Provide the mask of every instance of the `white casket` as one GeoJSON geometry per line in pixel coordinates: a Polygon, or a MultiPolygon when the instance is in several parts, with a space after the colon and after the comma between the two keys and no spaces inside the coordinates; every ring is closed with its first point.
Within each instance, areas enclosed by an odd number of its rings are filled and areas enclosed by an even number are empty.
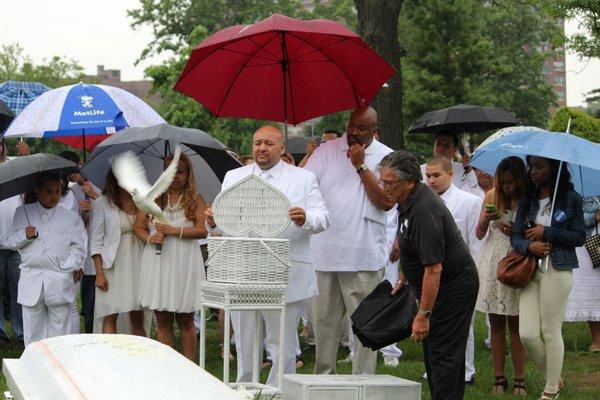
{"type": "Polygon", "coordinates": [[[216,378],[171,348],[151,339],[128,335],[96,335],[72,335],[56,337],[33,343],[26,348],[20,359],[4,359],[2,369],[12,396],[18,400],[66,400],[155,399],[240,400],[241,396],[216,378]]]}

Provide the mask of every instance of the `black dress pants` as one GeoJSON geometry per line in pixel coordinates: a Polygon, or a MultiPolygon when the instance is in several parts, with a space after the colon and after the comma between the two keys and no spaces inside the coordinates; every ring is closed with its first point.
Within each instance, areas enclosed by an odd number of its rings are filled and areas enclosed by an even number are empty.
{"type": "Polygon", "coordinates": [[[462,292],[454,296],[437,297],[430,321],[430,330],[428,336],[423,342],[424,359],[431,396],[432,400],[463,400],[465,385],[465,353],[470,325],[477,297],[477,287],[469,289],[468,293],[462,292]]]}

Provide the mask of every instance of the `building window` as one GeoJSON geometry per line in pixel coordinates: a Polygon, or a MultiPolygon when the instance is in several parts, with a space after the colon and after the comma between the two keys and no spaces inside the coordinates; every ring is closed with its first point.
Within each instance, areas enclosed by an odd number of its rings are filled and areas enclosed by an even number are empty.
{"type": "Polygon", "coordinates": [[[556,93],[559,101],[565,101],[566,98],[565,93],[566,92],[561,91],[557,91],[556,93]]]}
{"type": "Polygon", "coordinates": [[[555,76],[554,79],[554,83],[557,85],[564,85],[565,83],[565,77],[563,76],[555,76]]]}
{"type": "Polygon", "coordinates": [[[564,71],[564,62],[562,61],[554,61],[553,66],[554,64],[554,70],[557,71],[564,71]]]}

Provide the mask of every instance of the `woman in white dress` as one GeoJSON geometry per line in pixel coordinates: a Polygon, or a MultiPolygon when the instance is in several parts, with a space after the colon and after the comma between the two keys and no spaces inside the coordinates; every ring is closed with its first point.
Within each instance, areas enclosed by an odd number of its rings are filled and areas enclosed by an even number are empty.
{"type": "MultiPolygon", "coordinates": [[[[590,256],[585,246],[575,248],[579,264],[579,268],[573,270],[573,286],[570,293],[567,305],[565,316],[565,321],[588,321],[592,338],[592,342],[588,349],[591,352],[600,352],[600,268],[594,269],[590,256]]],[[[592,236],[596,234],[600,231],[600,196],[583,198],[583,204],[584,218],[586,226],[586,236],[592,236]]]]}
{"type": "Polygon", "coordinates": [[[526,354],[519,336],[519,291],[501,283],[496,278],[499,261],[510,251],[510,237],[519,201],[529,190],[529,180],[524,162],[519,157],[507,157],[499,164],[496,171],[493,189],[486,193],[476,233],[479,239],[485,239],[479,263],[480,288],[475,310],[489,314],[491,334],[491,350],[495,377],[492,392],[496,394],[504,393],[509,385],[504,373],[505,363],[505,329],[508,322],[515,375],[513,395],[525,396],[524,374],[526,354]]]}
{"type": "Polygon", "coordinates": [[[145,336],[144,317],[138,296],[138,292],[143,244],[139,239],[134,236],[133,230],[137,209],[129,193],[118,186],[117,180],[110,169],[104,189],[101,196],[94,200],[94,211],[90,242],[90,250],[96,272],[95,317],[102,318],[102,333],[117,333],[117,319],[119,313],[129,313],[131,324],[131,332],[135,335],[145,336]]]}
{"type": "MultiPolygon", "coordinates": [[[[142,240],[147,243],[143,251],[139,296],[141,305],[155,311],[157,322],[157,340],[174,348],[173,322],[175,318],[180,330],[183,355],[193,361],[196,354],[197,339],[194,324],[194,312],[200,309],[201,281],[205,279],[204,265],[200,247],[196,241],[207,236],[205,225],[204,212],[206,207],[203,198],[196,192],[194,174],[189,159],[182,154],[175,177],[168,191],[157,200],[170,224],[153,223],[144,212],[138,212],[134,233],[142,240]],[[157,255],[156,244],[162,244],[162,253],[157,255]]],[[[165,159],[165,168],[172,160],[172,155],[165,159]]]]}

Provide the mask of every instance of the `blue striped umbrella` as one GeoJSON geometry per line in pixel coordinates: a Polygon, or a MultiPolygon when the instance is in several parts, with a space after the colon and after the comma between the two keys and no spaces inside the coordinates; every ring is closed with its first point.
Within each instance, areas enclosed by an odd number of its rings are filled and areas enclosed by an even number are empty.
{"type": "Polygon", "coordinates": [[[38,82],[27,82],[10,80],[0,84],[0,100],[2,101],[17,115],[31,102],[44,92],[45,92],[51,89],[47,86],[38,82]]]}

